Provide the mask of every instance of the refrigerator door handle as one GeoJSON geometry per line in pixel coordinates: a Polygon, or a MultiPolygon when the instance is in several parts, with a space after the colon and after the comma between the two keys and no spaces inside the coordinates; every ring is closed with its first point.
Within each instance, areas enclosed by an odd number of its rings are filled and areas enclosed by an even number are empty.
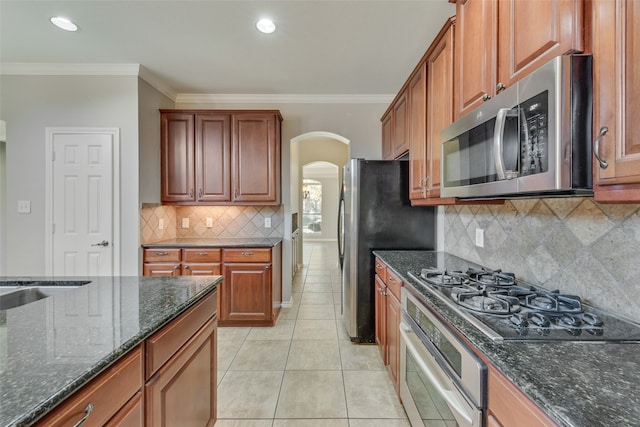
{"type": "Polygon", "coordinates": [[[337,230],[338,252],[341,271],[343,270],[344,258],[344,247],[343,232],[342,227],[343,229],[343,224],[342,216],[344,204],[344,184],[341,188],[339,203],[338,213],[337,230]]]}

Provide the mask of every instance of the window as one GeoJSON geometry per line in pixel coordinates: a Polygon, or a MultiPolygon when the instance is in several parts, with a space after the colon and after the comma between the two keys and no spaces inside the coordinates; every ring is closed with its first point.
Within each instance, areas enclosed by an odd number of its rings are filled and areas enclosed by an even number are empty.
{"type": "Polygon", "coordinates": [[[302,217],[303,233],[314,234],[322,234],[322,185],[319,181],[308,179],[304,179],[302,188],[303,194],[303,213],[302,217]]]}

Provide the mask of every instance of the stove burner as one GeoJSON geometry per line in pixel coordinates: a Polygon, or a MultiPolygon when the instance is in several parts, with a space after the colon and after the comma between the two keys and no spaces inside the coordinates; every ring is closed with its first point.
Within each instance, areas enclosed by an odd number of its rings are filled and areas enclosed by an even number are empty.
{"type": "Polygon", "coordinates": [[[461,306],[477,312],[491,314],[502,315],[506,315],[514,313],[521,310],[516,297],[515,301],[510,297],[505,297],[499,294],[493,295],[487,295],[483,292],[478,292],[461,288],[454,288],[451,292],[451,296],[455,302],[461,306]]]}
{"type": "Polygon", "coordinates": [[[436,286],[451,287],[463,285],[469,283],[469,279],[468,275],[460,271],[442,271],[435,269],[429,268],[427,269],[422,269],[420,276],[428,283],[436,286]]]}
{"type": "Polygon", "coordinates": [[[516,283],[515,274],[503,272],[499,270],[492,271],[492,270],[469,268],[466,273],[469,277],[472,280],[488,286],[499,287],[506,287],[515,286],[516,283]]]}
{"type": "Polygon", "coordinates": [[[533,293],[525,296],[524,301],[524,306],[540,312],[555,314],[564,314],[568,313],[573,314],[581,313],[583,311],[580,298],[576,296],[558,294],[558,293],[553,292],[547,294],[533,293]]]}

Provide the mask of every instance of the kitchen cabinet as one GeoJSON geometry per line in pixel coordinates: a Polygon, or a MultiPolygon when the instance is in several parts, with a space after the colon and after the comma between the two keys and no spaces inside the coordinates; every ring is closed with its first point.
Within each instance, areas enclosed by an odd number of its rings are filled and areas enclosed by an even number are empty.
{"type": "Polygon", "coordinates": [[[163,203],[214,205],[218,204],[279,205],[281,188],[281,114],[277,111],[161,110],[161,198],[163,203]]]}
{"type": "Polygon", "coordinates": [[[145,343],[146,356],[145,361],[145,425],[150,427],[159,425],[204,426],[213,426],[216,420],[216,366],[217,290],[205,297],[193,307],[147,339],[145,343]]]}
{"type": "Polygon", "coordinates": [[[511,426],[530,427],[546,427],[557,426],[554,422],[510,381],[493,366],[489,364],[488,369],[488,378],[487,425],[490,427],[507,427],[511,426]]]}
{"type": "Polygon", "coordinates": [[[456,68],[454,91],[454,115],[456,119],[460,117],[558,55],[585,51],[585,2],[580,0],[550,0],[541,2],[510,0],[458,0],[456,4],[456,15],[457,19],[455,56],[456,68]]]}
{"type": "Polygon", "coordinates": [[[216,419],[216,341],[218,292],[214,290],[149,337],[141,344],[127,353],[34,424],[40,426],[101,425],[112,427],[132,427],[166,425],[195,426],[213,426],[216,419]]]}
{"type": "Polygon", "coordinates": [[[221,275],[221,252],[219,248],[145,248],[143,251],[143,276],[168,276],[191,275],[221,275]]]}
{"type": "Polygon", "coordinates": [[[142,418],[136,415],[141,415],[135,399],[139,397],[143,382],[143,353],[141,348],[137,347],[119,360],[41,419],[34,425],[49,427],[79,425],[80,420],[85,419],[88,425],[104,425],[108,423],[115,426],[126,426],[128,421],[135,419],[137,427],[142,425],[142,418]],[[131,401],[133,402],[133,406],[127,404],[131,401]]]}
{"type": "Polygon", "coordinates": [[[594,156],[593,163],[595,200],[599,202],[640,202],[640,122],[637,118],[640,113],[640,85],[637,80],[640,73],[640,63],[637,58],[640,53],[638,42],[640,38],[640,3],[632,1],[616,0],[594,0],[594,11],[593,51],[594,59],[594,156]]]}
{"type": "Polygon", "coordinates": [[[397,394],[399,395],[400,353],[400,338],[399,334],[400,316],[400,290],[402,286],[402,280],[391,271],[387,269],[387,267],[380,259],[376,258],[375,263],[375,314],[376,342],[380,351],[384,363],[387,367],[397,394]]]}
{"type": "Polygon", "coordinates": [[[409,108],[408,93],[404,90],[398,94],[389,108],[381,120],[382,124],[382,158],[385,160],[392,160],[404,156],[409,150],[409,108]]]}
{"type": "Polygon", "coordinates": [[[223,268],[225,280],[222,286],[220,324],[227,326],[240,326],[244,325],[261,326],[274,326],[280,306],[281,293],[281,244],[274,248],[258,248],[224,249],[222,254],[223,268]]]}
{"type": "Polygon", "coordinates": [[[219,326],[274,326],[281,305],[282,291],[282,247],[280,243],[273,247],[267,248],[225,248],[189,247],[177,248],[147,247],[143,249],[143,275],[155,276],[172,275],[224,275],[224,281],[219,287],[220,293],[219,326]]]}

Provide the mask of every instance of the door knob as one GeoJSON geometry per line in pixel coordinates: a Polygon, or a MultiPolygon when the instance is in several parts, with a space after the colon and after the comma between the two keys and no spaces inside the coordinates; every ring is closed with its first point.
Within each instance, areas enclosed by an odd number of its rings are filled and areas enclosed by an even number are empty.
{"type": "Polygon", "coordinates": [[[105,247],[109,245],[109,242],[107,240],[103,240],[102,242],[95,244],[90,245],[93,246],[100,246],[105,247]]]}

